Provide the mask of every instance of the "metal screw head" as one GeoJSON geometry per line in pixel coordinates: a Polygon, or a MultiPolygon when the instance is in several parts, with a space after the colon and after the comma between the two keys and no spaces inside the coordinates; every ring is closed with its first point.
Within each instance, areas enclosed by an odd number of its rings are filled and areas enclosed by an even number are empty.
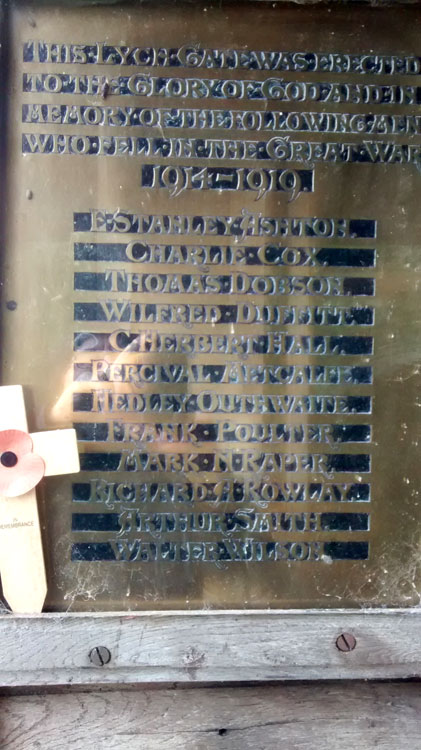
{"type": "Polygon", "coordinates": [[[356,646],[356,638],[352,634],[348,633],[341,633],[336,640],[336,647],[342,652],[349,652],[354,650],[356,646]]]}
{"type": "Polygon", "coordinates": [[[101,667],[109,663],[111,659],[111,653],[107,647],[103,646],[97,646],[92,649],[89,654],[89,659],[91,663],[95,666],[101,667]]]}

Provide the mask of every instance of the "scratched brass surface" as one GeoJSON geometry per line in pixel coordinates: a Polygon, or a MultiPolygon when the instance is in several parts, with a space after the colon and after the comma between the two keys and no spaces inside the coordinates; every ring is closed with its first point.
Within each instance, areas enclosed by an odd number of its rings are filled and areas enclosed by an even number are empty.
{"type": "Polygon", "coordinates": [[[409,606],[420,602],[420,264],[421,244],[419,145],[419,10],[253,4],[162,4],[68,9],[12,4],[7,32],[8,79],[3,179],[6,185],[2,287],[2,384],[24,384],[31,431],[77,425],[83,469],[80,476],[45,480],[38,490],[49,578],[48,610],[109,610],[146,608],[409,606]],[[167,235],[157,218],[149,233],[125,233],[129,215],[240,217],[233,229],[226,220],[183,235],[173,222],[167,235]],[[179,65],[148,65],[150,53],[134,53],[134,65],[115,64],[83,59],[86,44],[98,55],[97,43],[143,49],[179,50],[179,65]],[[210,56],[197,68],[204,49],[298,53],[273,70],[277,56],[210,56]],[[83,46],[75,59],[45,60],[41,42],[83,46]],[[89,93],[65,92],[76,84],[65,76],[99,76],[89,93]],[[292,162],[282,158],[292,142],[332,143],[311,153],[297,147],[292,162]],[[147,330],[165,341],[168,351],[141,351],[147,330]],[[298,219],[287,237],[263,217],[298,219]],[[253,343],[264,351],[247,352],[247,342],[232,344],[239,336],[270,336],[253,343]],[[170,146],[185,153],[167,156],[161,139],[185,139],[170,146]],[[126,137],[150,139],[136,142],[139,154],[129,155],[126,137]],[[197,139],[225,140],[207,153],[197,139]],[[79,107],[92,107],[87,125],[79,107]],[[150,113],[128,113],[126,108],[147,108],[150,113]],[[94,153],[51,153],[64,148],[94,153]],[[123,485],[137,484],[135,499],[123,485]],[[394,163],[375,162],[377,152],[394,163]],[[252,142],[263,142],[257,159],[252,142]],[[149,315],[147,322],[123,318],[149,315]],[[176,77],[176,84],[151,80],[176,77]],[[125,215],[112,225],[113,212],[125,215]],[[119,497],[104,485],[119,487],[119,497]],[[122,322],[106,318],[123,313],[122,322]]]}

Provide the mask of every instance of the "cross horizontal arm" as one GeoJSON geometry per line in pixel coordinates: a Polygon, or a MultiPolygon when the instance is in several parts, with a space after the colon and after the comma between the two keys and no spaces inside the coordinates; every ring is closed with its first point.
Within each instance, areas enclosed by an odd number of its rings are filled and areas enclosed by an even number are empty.
{"type": "Polygon", "coordinates": [[[76,433],[74,429],[62,429],[58,430],[31,433],[31,437],[33,441],[33,452],[43,458],[45,465],[45,476],[77,473],[80,469],[79,458],[77,446],[76,433]]]}

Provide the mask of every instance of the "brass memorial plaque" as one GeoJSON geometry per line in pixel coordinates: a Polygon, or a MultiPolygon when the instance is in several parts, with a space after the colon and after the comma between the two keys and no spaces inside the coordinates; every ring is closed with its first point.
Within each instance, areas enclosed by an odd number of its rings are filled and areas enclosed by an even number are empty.
{"type": "Polygon", "coordinates": [[[165,608],[407,606],[419,604],[421,587],[420,447],[421,121],[421,9],[383,9],[358,6],[305,7],[268,2],[172,3],[151,2],[97,7],[12,3],[5,21],[3,167],[2,384],[23,383],[33,431],[75,425],[80,443],[81,475],[46,479],[39,493],[49,585],[48,610],[116,610],[165,608]]]}

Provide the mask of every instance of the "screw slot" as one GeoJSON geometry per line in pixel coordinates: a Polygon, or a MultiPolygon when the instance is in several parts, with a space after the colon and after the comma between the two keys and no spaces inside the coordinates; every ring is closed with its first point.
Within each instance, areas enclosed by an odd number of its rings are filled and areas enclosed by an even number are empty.
{"type": "Polygon", "coordinates": [[[344,652],[350,652],[354,650],[356,646],[356,638],[352,634],[348,633],[341,633],[336,640],[336,646],[339,651],[344,652]]]}
{"type": "Polygon", "coordinates": [[[99,646],[92,649],[89,653],[89,659],[91,663],[95,666],[101,667],[107,664],[111,661],[111,652],[107,647],[103,646],[99,646]]]}
{"type": "Polygon", "coordinates": [[[17,456],[14,452],[10,451],[6,451],[0,455],[0,461],[1,465],[7,468],[11,468],[15,466],[17,464],[18,460],[17,456]]]}

